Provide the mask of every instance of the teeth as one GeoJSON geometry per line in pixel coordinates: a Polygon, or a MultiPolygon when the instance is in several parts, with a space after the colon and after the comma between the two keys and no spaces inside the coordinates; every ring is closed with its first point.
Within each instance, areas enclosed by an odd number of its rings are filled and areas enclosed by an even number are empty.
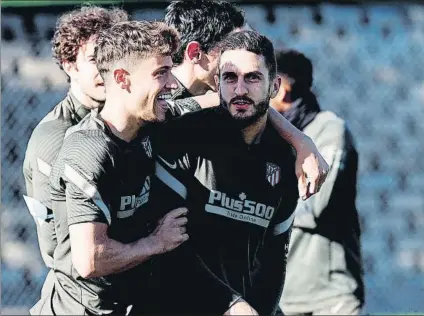
{"type": "Polygon", "coordinates": [[[159,95],[157,98],[157,99],[166,100],[171,98],[173,96],[170,94],[161,94],[163,95],[159,95]]]}

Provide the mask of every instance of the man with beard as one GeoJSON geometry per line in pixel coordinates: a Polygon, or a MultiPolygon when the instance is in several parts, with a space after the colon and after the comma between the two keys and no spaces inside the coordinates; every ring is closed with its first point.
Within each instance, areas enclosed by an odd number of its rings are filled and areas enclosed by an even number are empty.
{"type": "MultiPolygon", "coordinates": [[[[200,109],[198,103],[203,107],[217,106],[220,100],[216,93],[206,93],[217,90],[214,79],[217,69],[218,53],[217,46],[220,41],[231,32],[242,30],[247,27],[243,11],[231,2],[219,0],[175,0],[166,8],[165,23],[177,29],[182,44],[173,56],[174,66],[172,72],[176,79],[178,87],[173,90],[171,108],[167,115],[177,115],[200,109]]],[[[296,165],[296,172],[298,179],[299,194],[302,198],[306,199],[317,192],[325,179],[328,168],[327,164],[320,154],[311,140],[287,121],[284,117],[274,110],[270,109],[270,122],[283,138],[295,148],[297,154],[296,165]]],[[[168,191],[169,201],[173,200],[172,193],[168,191]]]]}
{"type": "Polygon", "coordinates": [[[93,112],[67,131],[62,147],[54,163],[50,177],[52,204],[58,243],[54,252],[54,271],[56,278],[56,285],[43,308],[43,313],[64,315],[75,314],[80,315],[129,314],[137,294],[138,303],[148,301],[151,266],[148,261],[151,257],[170,251],[188,239],[184,226],[186,209],[180,208],[165,214],[155,227],[149,226],[153,210],[147,207],[150,193],[150,180],[155,168],[149,136],[152,123],[163,121],[168,108],[165,100],[175,82],[170,72],[172,65],[171,55],[179,43],[176,31],[160,22],[132,21],[118,23],[100,33],[95,52],[96,64],[105,84],[106,100],[101,113],[93,112]]]}
{"type": "MultiPolygon", "coordinates": [[[[53,57],[59,66],[67,74],[70,87],[67,96],[48,113],[35,128],[28,143],[23,166],[23,171],[27,191],[24,197],[30,212],[36,223],[39,246],[42,257],[48,269],[53,269],[53,252],[57,245],[50,193],[49,175],[54,161],[62,145],[65,133],[68,128],[75,125],[92,110],[102,106],[105,99],[103,80],[99,74],[94,57],[95,42],[100,31],[118,22],[127,20],[128,16],[125,11],[118,9],[109,10],[95,6],[84,6],[79,9],[63,14],[58,21],[52,42],[53,46],[53,57]]],[[[43,287],[43,292],[53,285],[54,274],[50,272],[43,287]]],[[[37,313],[35,306],[31,313],[37,313]]],[[[37,306],[42,304],[41,300],[37,306]]]]}
{"type": "Polygon", "coordinates": [[[271,101],[271,105],[281,113],[296,126],[312,138],[330,165],[329,175],[320,192],[306,201],[298,201],[290,246],[286,283],[280,305],[284,313],[294,315],[302,314],[319,315],[359,315],[364,301],[364,290],[360,242],[360,231],[358,211],[355,204],[357,180],[358,156],[352,135],[346,123],[332,112],[322,111],[311,89],[313,81],[313,68],[310,60],[298,51],[289,50],[277,53],[277,68],[282,80],[279,93],[271,101]]]}
{"type": "MultiPolygon", "coordinates": [[[[190,240],[180,248],[157,259],[154,265],[160,290],[156,311],[160,313],[195,314],[221,314],[268,315],[276,312],[284,283],[287,248],[296,204],[298,197],[294,164],[295,156],[290,144],[283,140],[269,122],[268,115],[269,100],[278,92],[280,83],[276,75],[276,65],[273,45],[267,38],[253,31],[244,31],[230,34],[220,45],[218,53],[219,74],[215,78],[220,97],[220,106],[188,114],[163,126],[155,135],[153,143],[160,163],[156,164],[156,175],[182,199],[189,210],[187,228],[190,240]]],[[[166,203],[163,196],[161,201],[156,201],[155,208],[161,210],[166,203]]]]}

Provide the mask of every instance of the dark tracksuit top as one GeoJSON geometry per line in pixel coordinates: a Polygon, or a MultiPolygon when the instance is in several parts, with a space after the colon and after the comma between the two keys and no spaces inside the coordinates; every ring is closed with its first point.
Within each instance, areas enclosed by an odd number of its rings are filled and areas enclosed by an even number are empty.
{"type": "MultiPolygon", "coordinates": [[[[125,272],[99,278],[83,279],[73,266],[70,252],[69,225],[88,222],[100,222],[109,225],[108,233],[109,237],[123,243],[130,243],[149,235],[157,225],[152,219],[150,210],[147,206],[149,199],[151,178],[154,173],[154,163],[149,135],[151,131],[151,127],[143,127],[136,139],[128,143],[115,136],[108,127],[94,111],[77,125],[68,130],[63,145],[51,171],[50,180],[52,205],[58,242],[54,254],[55,273],[57,286],[50,294],[50,302],[44,305],[48,309],[51,305],[55,314],[83,314],[126,313],[129,306],[134,305],[134,301],[140,301],[139,296],[143,297],[142,291],[146,290],[151,268],[149,261],[125,272]]],[[[184,105],[188,104],[192,107],[198,105],[193,101],[179,104],[171,103],[169,105],[175,115],[185,111],[184,105]]]]}
{"type": "Polygon", "coordinates": [[[65,99],[55,106],[52,111],[45,116],[35,128],[30,138],[28,143],[23,166],[23,171],[26,187],[26,194],[25,198],[30,211],[36,221],[39,246],[42,257],[47,267],[52,269],[53,265],[53,253],[57,243],[54,228],[54,222],[51,205],[49,177],[53,163],[62,145],[65,134],[68,128],[76,124],[89,113],[89,109],[86,108],[69,92],[65,99]]]}
{"type": "MultiPolygon", "coordinates": [[[[26,195],[24,195],[24,199],[31,214],[35,221],[40,252],[46,267],[53,270],[53,253],[57,245],[53,214],[51,208],[49,176],[51,171],[52,166],[62,145],[65,133],[68,128],[75,125],[91,111],[83,106],[69,91],[66,97],[51,110],[39,123],[35,128],[28,142],[23,165],[23,171],[26,187],[26,195]]],[[[31,314],[37,314],[44,301],[44,296],[51,292],[54,285],[55,274],[50,270],[43,285],[41,293],[41,299],[30,311],[31,314]]]]}
{"type": "Polygon", "coordinates": [[[72,263],[69,226],[76,224],[94,222],[108,224],[108,237],[123,243],[133,242],[148,235],[149,211],[147,207],[150,191],[150,179],[154,169],[148,129],[144,128],[134,140],[128,143],[115,136],[97,114],[92,112],[77,125],[69,129],[51,173],[50,180],[52,191],[52,207],[55,218],[55,226],[58,244],[54,253],[55,274],[57,281],[56,289],[51,295],[51,305],[55,314],[80,314],[125,313],[132,300],[134,279],[138,278],[141,285],[146,282],[143,271],[149,267],[143,264],[128,271],[107,276],[84,279],[78,273],[72,263]]]}
{"type": "MultiPolygon", "coordinates": [[[[65,134],[68,129],[81,121],[90,111],[85,107],[73,96],[71,92],[68,92],[67,97],[54,107],[40,122],[33,131],[28,143],[23,166],[23,174],[25,179],[26,189],[26,195],[24,198],[36,223],[39,246],[43,260],[48,268],[53,268],[53,253],[57,243],[54,227],[54,221],[53,214],[51,210],[51,202],[49,176],[54,162],[62,145],[65,134]]],[[[200,109],[200,106],[193,100],[188,98],[183,100],[168,100],[169,110],[167,113],[168,118],[176,117],[188,112],[200,109]]],[[[173,95],[179,98],[184,98],[190,96],[180,83],[173,95]]]]}
{"type": "Polygon", "coordinates": [[[275,312],[284,285],[285,265],[290,233],[298,194],[294,152],[289,144],[282,139],[272,127],[268,124],[258,144],[247,146],[240,131],[228,111],[221,107],[217,107],[188,114],[161,127],[154,135],[152,143],[156,158],[156,176],[152,182],[152,207],[165,213],[179,206],[186,206],[189,210],[187,227],[190,240],[170,253],[154,259],[156,283],[162,299],[155,310],[160,313],[198,313],[223,314],[228,308],[232,300],[237,297],[243,298],[261,314],[270,314],[275,312]]]}

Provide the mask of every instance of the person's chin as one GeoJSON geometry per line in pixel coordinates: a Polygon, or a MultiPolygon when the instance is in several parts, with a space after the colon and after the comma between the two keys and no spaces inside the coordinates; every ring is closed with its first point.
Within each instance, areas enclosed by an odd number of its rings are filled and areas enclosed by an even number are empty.
{"type": "Polygon", "coordinates": [[[248,115],[244,114],[243,115],[237,114],[235,115],[233,115],[233,117],[236,121],[243,122],[250,122],[253,118],[253,116],[252,115],[248,115]]]}
{"type": "Polygon", "coordinates": [[[103,103],[106,101],[106,98],[102,96],[101,97],[97,97],[95,100],[96,102],[103,103]]]}
{"type": "Polygon", "coordinates": [[[250,119],[253,115],[254,113],[249,109],[247,109],[243,111],[241,111],[233,107],[232,107],[230,112],[233,118],[239,120],[246,120],[250,119]]]}
{"type": "Polygon", "coordinates": [[[166,116],[166,112],[168,111],[168,105],[166,101],[162,100],[157,100],[154,107],[154,111],[155,117],[157,122],[161,122],[165,120],[166,116]]]}
{"type": "Polygon", "coordinates": [[[97,102],[102,103],[104,103],[106,99],[106,93],[105,95],[104,91],[98,91],[98,93],[93,93],[91,96],[91,98],[97,102]]]}
{"type": "Polygon", "coordinates": [[[240,128],[244,128],[258,121],[261,116],[260,114],[254,113],[249,112],[247,113],[236,113],[232,114],[232,116],[237,125],[239,125],[240,128]]]}
{"type": "Polygon", "coordinates": [[[164,122],[166,118],[166,117],[164,113],[160,113],[155,115],[155,121],[153,122],[161,123],[159,122],[164,122]]]}

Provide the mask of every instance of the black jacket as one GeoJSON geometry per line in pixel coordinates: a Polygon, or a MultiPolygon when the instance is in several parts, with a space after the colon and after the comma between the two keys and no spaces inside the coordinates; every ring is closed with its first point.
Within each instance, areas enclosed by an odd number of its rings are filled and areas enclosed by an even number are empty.
{"type": "Polygon", "coordinates": [[[268,124],[258,144],[247,146],[236,123],[224,108],[219,107],[188,114],[165,125],[155,133],[151,143],[156,156],[156,177],[152,181],[151,206],[163,214],[179,206],[186,206],[189,210],[187,227],[190,238],[188,242],[167,255],[156,258],[155,262],[158,290],[166,304],[160,302],[155,311],[161,313],[225,313],[232,299],[242,297],[261,314],[270,314],[275,311],[281,294],[284,282],[286,255],[298,195],[294,153],[290,145],[280,138],[274,129],[268,124]]]}

